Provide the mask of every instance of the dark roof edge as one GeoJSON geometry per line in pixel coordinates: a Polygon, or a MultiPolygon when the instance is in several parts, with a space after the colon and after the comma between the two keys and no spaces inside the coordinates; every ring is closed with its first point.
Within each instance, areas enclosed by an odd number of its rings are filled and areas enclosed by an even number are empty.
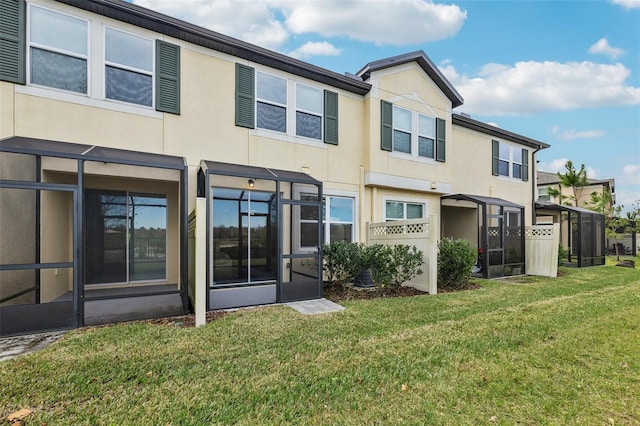
{"type": "Polygon", "coordinates": [[[462,97],[453,86],[446,78],[438,68],[424,52],[421,50],[371,62],[364,66],[357,74],[365,80],[369,79],[371,72],[415,61],[427,74],[431,78],[447,97],[451,100],[453,108],[462,105],[464,101],[462,97]]]}
{"type": "Polygon", "coordinates": [[[369,92],[371,85],[355,79],[290,57],[198,26],[121,0],[55,0],[62,3],[168,36],[256,63],[309,79],[360,95],[364,95],[369,92]]]}
{"type": "Polygon", "coordinates": [[[527,146],[538,149],[544,149],[550,147],[550,145],[500,128],[488,124],[459,114],[452,114],[452,124],[480,132],[496,137],[505,139],[527,146]]]}

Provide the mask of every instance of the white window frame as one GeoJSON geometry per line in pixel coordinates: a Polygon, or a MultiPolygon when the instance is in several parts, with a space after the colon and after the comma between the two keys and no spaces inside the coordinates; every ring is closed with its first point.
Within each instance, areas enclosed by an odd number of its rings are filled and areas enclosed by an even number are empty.
{"type": "Polygon", "coordinates": [[[392,135],[392,155],[401,158],[414,160],[431,164],[437,164],[435,159],[436,155],[436,115],[426,114],[417,112],[408,108],[393,104],[394,114],[393,112],[392,135]],[[410,134],[410,152],[404,152],[395,149],[395,135],[396,131],[410,134]],[[396,126],[396,109],[407,111],[411,114],[411,128],[410,132],[396,126]],[[433,144],[433,157],[424,156],[420,155],[419,148],[419,143],[420,137],[432,140],[433,144]],[[420,117],[424,117],[433,120],[433,134],[429,135],[421,133],[420,124],[420,117]]]}
{"type": "MultiPolygon", "coordinates": [[[[89,12],[61,4],[54,8],[49,4],[40,0],[29,0],[27,4],[26,35],[26,50],[25,59],[27,84],[14,86],[16,93],[95,108],[137,115],[150,118],[159,119],[163,118],[163,113],[155,110],[155,93],[153,107],[149,107],[137,104],[105,99],[104,54],[104,28],[107,24],[111,28],[156,41],[157,35],[150,31],[124,24],[120,24],[89,12]],[[31,14],[31,7],[36,7],[60,14],[79,19],[87,23],[87,93],[77,92],[31,83],[31,14]]],[[[35,48],[43,48],[52,52],[57,51],[46,46],[41,46],[37,43],[32,43],[35,48]]],[[[152,88],[155,91],[155,81],[152,88]]],[[[155,55],[153,62],[155,68],[155,55]]],[[[156,54],[154,44],[154,55],[156,54]]],[[[57,52],[64,54],[68,52],[57,52]]]]}
{"type": "Polygon", "coordinates": [[[115,27],[104,25],[102,32],[102,42],[103,46],[102,65],[102,99],[109,102],[113,102],[128,105],[133,105],[137,107],[149,109],[155,109],[156,95],[155,91],[156,75],[156,57],[155,40],[138,34],[115,27]],[[107,35],[107,30],[112,30],[145,40],[151,41],[151,71],[146,70],[114,62],[108,61],[106,57],[107,53],[106,43],[107,35]],[[107,78],[106,74],[108,66],[123,70],[146,75],[151,76],[151,105],[149,106],[133,102],[129,102],[111,98],[107,98],[106,94],[107,78]]]}
{"type": "Polygon", "coordinates": [[[422,218],[428,217],[428,200],[424,199],[403,197],[385,196],[382,201],[382,216],[385,222],[395,221],[402,220],[407,220],[407,204],[418,205],[422,205],[423,209],[422,214],[423,214],[422,218]],[[400,203],[403,204],[403,219],[395,218],[387,218],[387,203],[390,202],[400,203]]]}
{"type": "Polygon", "coordinates": [[[417,156],[421,158],[425,158],[435,160],[436,154],[436,118],[428,115],[424,114],[417,113],[417,132],[416,149],[415,151],[417,156]],[[420,137],[431,140],[432,145],[433,157],[425,156],[421,156],[419,150],[420,137]],[[430,135],[424,134],[420,132],[420,117],[424,117],[433,121],[433,133],[430,135]]]}
{"type": "Polygon", "coordinates": [[[256,95],[255,100],[255,123],[256,129],[260,129],[262,131],[272,132],[278,134],[288,134],[290,130],[290,121],[288,103],[290,102],[289,97],[289,82],[286,78],[262,71],[256,70],[255,77],[255,91],[256,95]],[[271,105],[284,108],[285,112],[285,128],[284,132],[277,130],[263,128],[258,126],[258,104],[260,103],[271,105]],[[285,97],[286,103],[283,104],[275,101],[258,97],[259,88],[258,75],[262,74],[267,76],[285,81],[285,97]]]}
{"type": "Polygon", "coordinates": [[[499,146],[498,151],[498,177],[505,179],[513,179],[521,181],[523,172],[522,167],[522,157],[519,163],[515,161],[515,153],[519,151],[521,154],[522,147],[506,142],[502,141],[498,141],[499,146]],[[507,162],[508,175],[500,174],[500,161],[507,162]],[[500,149],[504,147],[508,147],[509,151],[508,157],[503,157],[500,149]],[[520,176],[514,176],[514,165],[520,165],[520,176]]]}
{"type": "Polygon", "coordinates": [[[316,87],[301,83],[295,82],[295,108],[294,123],[295,123],[293,131],[296,137],[299,137],[314,140],[322,141],[324,134],[323,124],[324,120],[324,94],[323,90],[316,87]],[[297,113],[300,112],[306,114],[315,116],[320,118],[320,138],[314,138],[297,134],[297,113]],[[319,112],[307,110],[298,106],[298,89],[302,86],[320,92],[320,110],[319,112]]]}
{"type": "Polygon", "coordinates": [[[79,16],[53,9],[37,4],[28,4],[28,12],[26,26],[27,48],[25,62],[27,78],[27,85],[32,87],[55,91],[76,96],[87,97],[91,96],[91,45],[91,22],[87,19],[83,18],[79,16]],[[85,22],[86,26],[87,40],[87,54],[80,54],[31,41],[31,31],[32,11],[34,7],[57,14],[62,15],[85,22]],[[31,67],[32,68],[31,50],[33,48],[39,49],[79,59],[86,60],[87,72],[86,93],[69,90],[33,83],[32,83],[31,67]]]}
{"type": "MultiPolygon", "coordinates": [[[[323,234],[324,238],[320,245],[324,243],[329,243],[330,233],[330,227],[331,223],[347,223],[336,221],[338,222],[325,221],[330,212],[327,212],[329,204],[326,202],[327,198],[348,198],[353,200],[352,242],[359,242],[359,231],[358,227],[359,219],[359,214],[358,210],[359,196],[357,192],[337,190],[323,191],[323,211],[321,212],[323,221],[323,234]]],[[[299,253],[310,253],[316,251],[316,247],[304,246],[301,245],[300,231],[299,228],[293,232],[293,243],[299,253]]],[[[295,190],[294,196],[297,200],[303,195],[311,195],[304,186],[298,186],[295,190]]],[[[305,221],[300,218],[300,212],[297,208],[293,214],[293,223],[316,223],[316,221],[309,220],[305,221]]]]}

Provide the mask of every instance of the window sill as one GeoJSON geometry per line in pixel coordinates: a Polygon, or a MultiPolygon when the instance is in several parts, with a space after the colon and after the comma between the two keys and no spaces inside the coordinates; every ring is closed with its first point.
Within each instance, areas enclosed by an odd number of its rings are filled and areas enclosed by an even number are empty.
{"type": "Polygon", "coordinates": [[[24,86],[20,85],[15,85],[15,89],[16,93],[59,101],[109,110],[119,112],[160,119],[163,117],[163,113],[156,111],[150,107],[133,105],[116,101],[97,99],[84,94],[77,94],[57,89],[28,85],[24,86]]]}
{"type": "Polygon", "coordinates": [[[287,142],[310,146],[318,148],[327,149],[327,144],[320,140],[296,136],[294,136],[280,132],[256,128],[249,130],[250,135],[271,139],[287,142]]]}
{"type": "Polygon", "coordinates": [[[396,152],[390,152],[389,155],[390,157],[408,161],[411,161],[420,163],[433,165],[437,165],[439,162],[432,158],[416,156],[409,154],[402,153],[396,152]]]}

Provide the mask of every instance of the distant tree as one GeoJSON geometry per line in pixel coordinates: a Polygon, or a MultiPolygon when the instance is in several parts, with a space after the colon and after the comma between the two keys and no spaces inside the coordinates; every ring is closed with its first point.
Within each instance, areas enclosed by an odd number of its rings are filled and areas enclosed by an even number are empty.
{"type": "Polygon", "coordinates": [[[621,211],[623,207],[622,205],[615,206],[613,203],[613,197],[609,188],[604,188],[602,193],[594,192],[591,193],[591,200],[587,202],[585,207],[590,210],[603,214],[605,217],[605,233],[608,239],[614,239],[614,245],[617,259],[619,262],[619,247],[617,238],[618,238],[620,228],[625,228],[629,222],[620,216],[621,211]]]}
{"type": "Polygon", "coordinates": [[[586,169],[584,164],[581,165],[580,170],[576,171],[572,162],[573,161],[567,161],[565,165],[566,173],[557,173],[560,180],[561,187],[572,188],[572,195],[563,195],[561,189],[548,188],[548,194],[553,197],[559,197],[561,204],[578,207],[578,201],[582,193],[583,188],[588,185],[586,169]]]}

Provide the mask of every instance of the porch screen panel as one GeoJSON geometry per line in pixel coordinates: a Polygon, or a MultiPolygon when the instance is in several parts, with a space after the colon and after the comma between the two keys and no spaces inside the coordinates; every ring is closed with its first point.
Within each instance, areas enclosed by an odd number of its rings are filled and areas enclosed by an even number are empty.
{"type": "Polygon", "coordinates": [[[86,280],[87,284],[112,283],[121,283],[127,281],[127,192],[87,190],[85,201],[86,205],[85,214],[86,280]]]}
{"type": "Polygon", "coordinates": [[[130,281],[151,280],[161,280],[166,278],[167,217],[167,201],[164,195],[129,195],[129,214],[132,225],[130,229],[130,281]]]}

